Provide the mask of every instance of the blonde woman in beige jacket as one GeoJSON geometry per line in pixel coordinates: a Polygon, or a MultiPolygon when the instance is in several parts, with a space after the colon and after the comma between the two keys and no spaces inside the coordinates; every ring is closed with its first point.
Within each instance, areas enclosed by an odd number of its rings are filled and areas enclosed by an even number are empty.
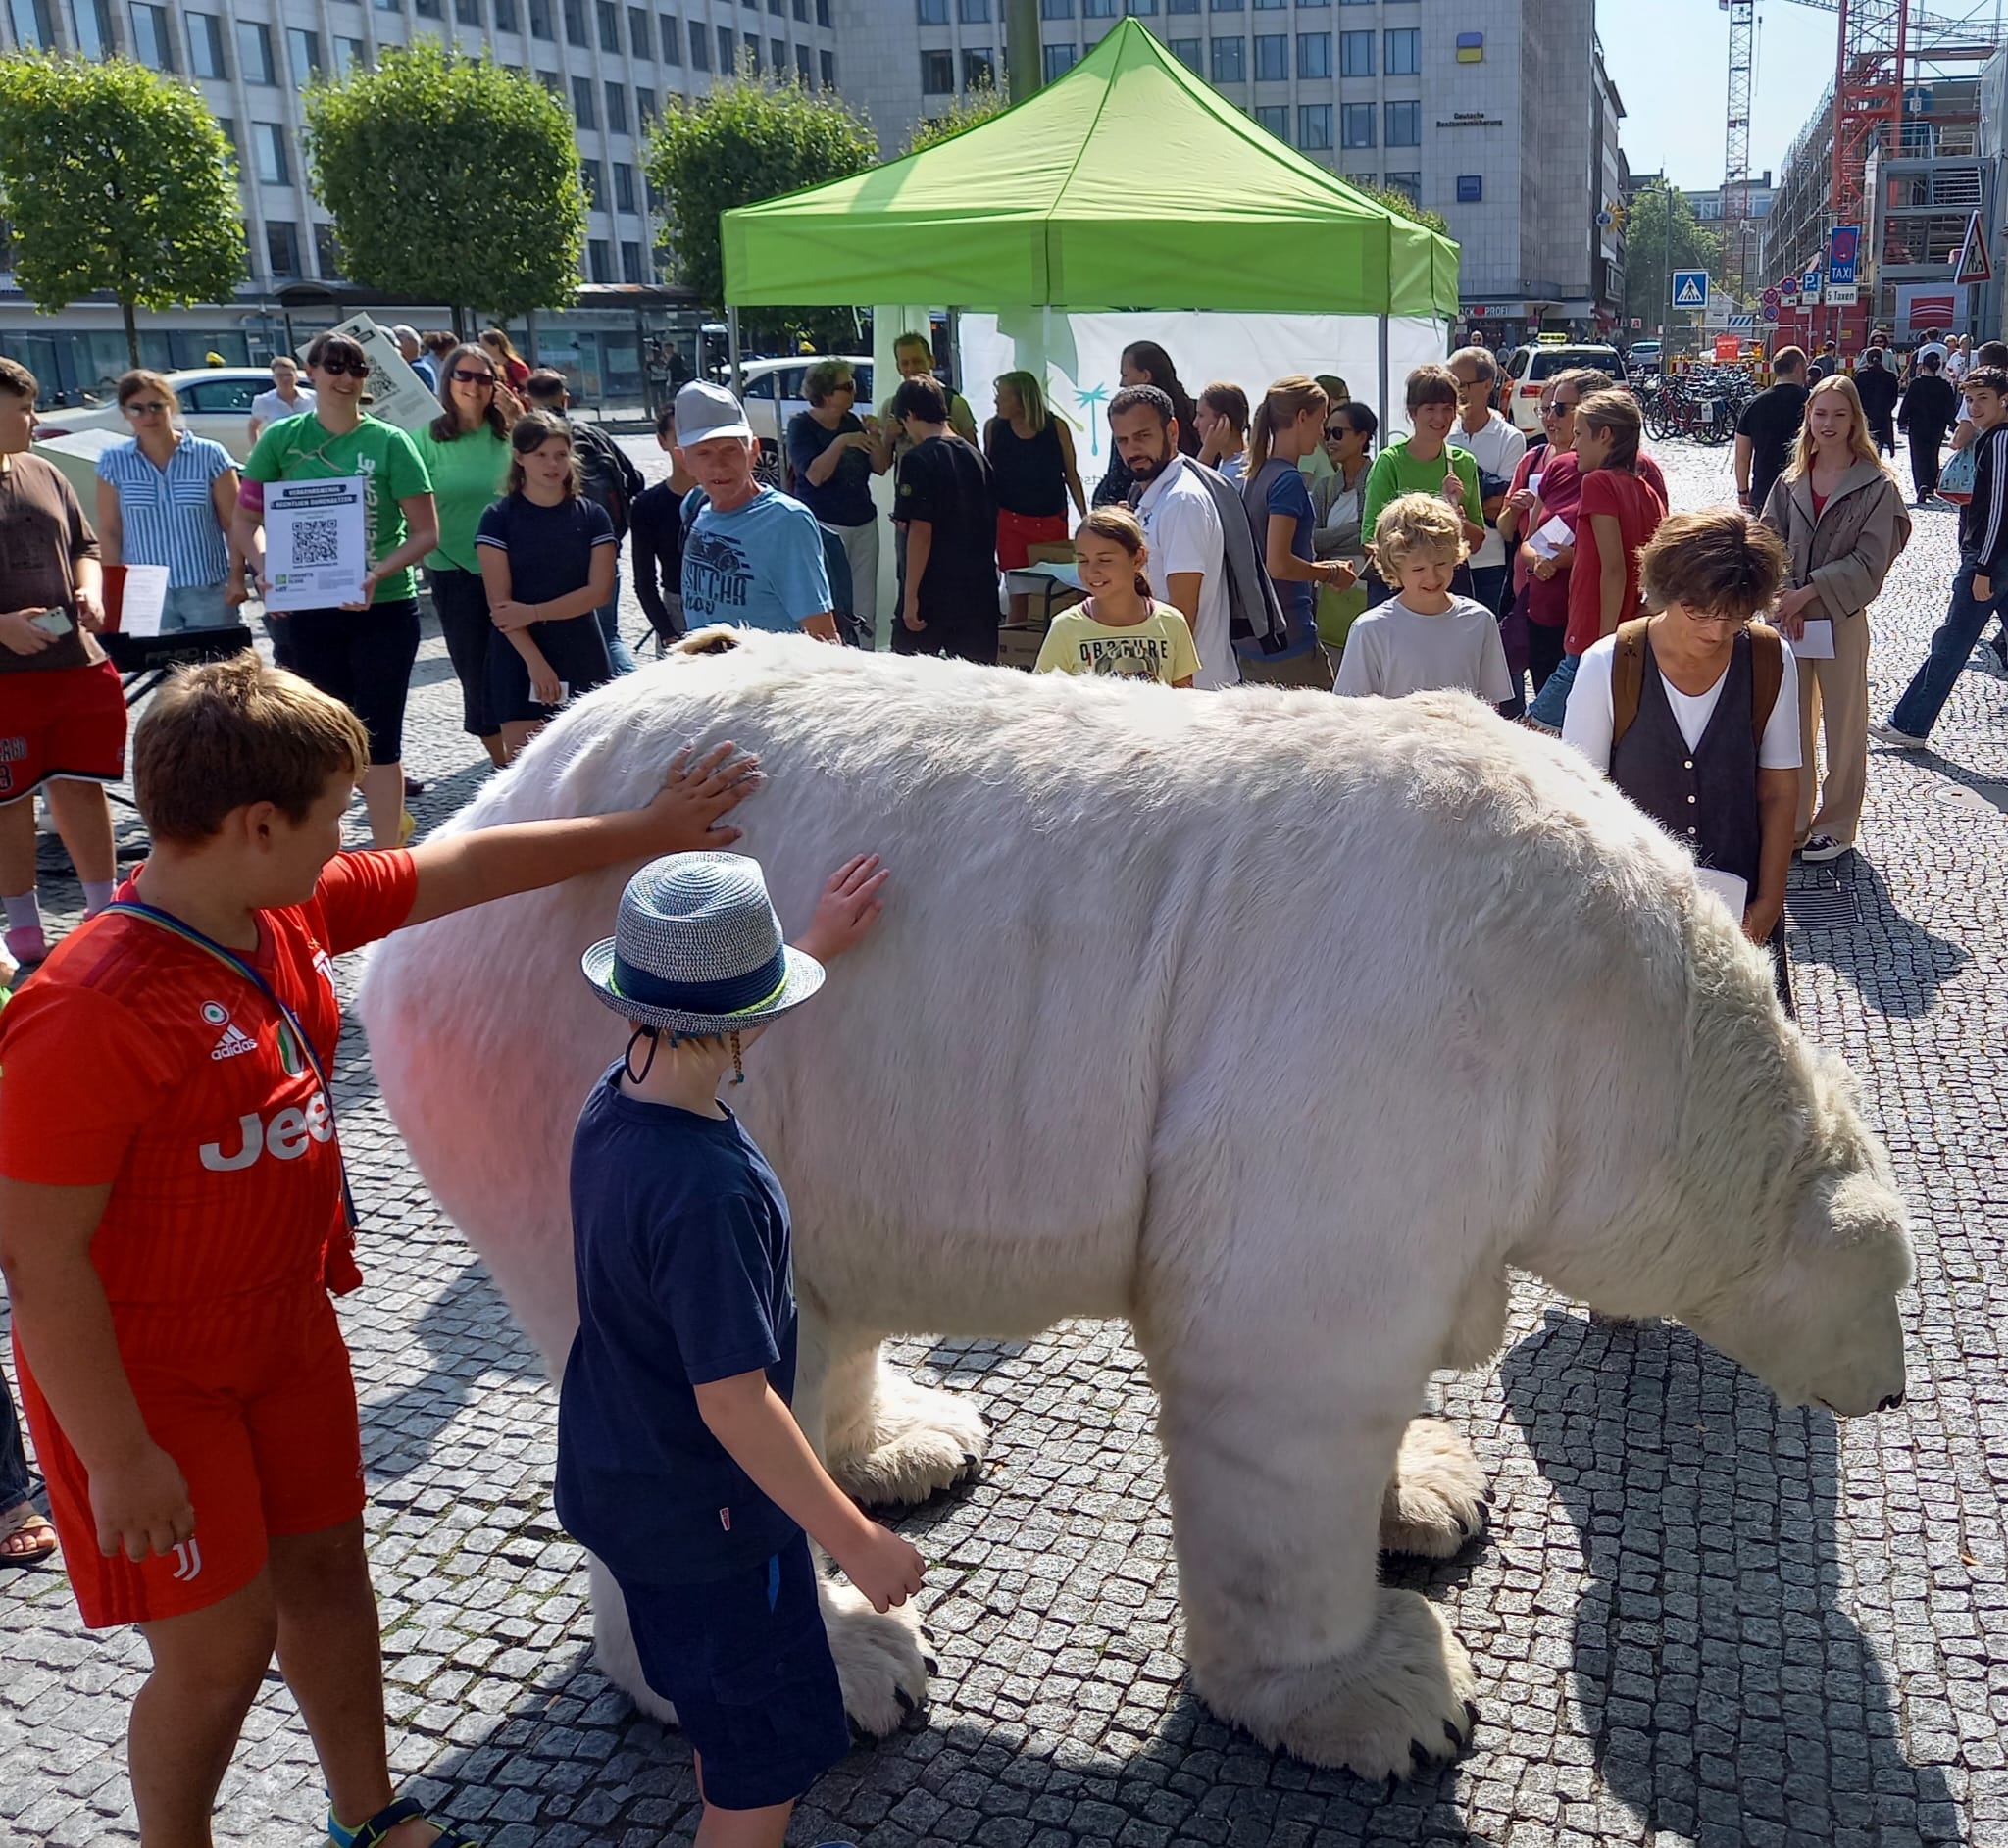
{"type": "Polygon", "coordinates": [[[1774,623],[1794,646],[1800,682],[1801,768],[1796,838],[1802,860],[1831,861],[1854,850],[1866,795],[1869,636],[1867,612],[1912,530],[1900,488],[1878,455],[1853,380],[1837,375],[1819,381],[1808,396],[1792,460],[1773,487],[1761,517],[1784,542],[1791,564],[1790,587],[1779,596],[1774,623]],[[1809,659],[1802,650],[1809,621],[1832,625],[1832,657],[1809,659]],[[1816,733],[1825,730],[1825,781],[1816,770],[1816,733]]]}

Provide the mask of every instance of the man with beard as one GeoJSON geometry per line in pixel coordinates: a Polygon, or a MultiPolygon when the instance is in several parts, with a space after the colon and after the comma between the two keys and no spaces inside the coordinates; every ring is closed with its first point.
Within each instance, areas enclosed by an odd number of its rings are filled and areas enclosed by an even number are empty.
{"type": "Polygon", "coordinates": [[[1207,689],[1236,684],[1240,678],[1230,635],[1230,608],[1221,519],[1213,498],[1179,446],[1180,433],[1170,397],[1154,385],[1122,388],[1111,400],[1108,411],[1112,440],[1132,480],[1131,500],[1144,528],[1148,551],[1145,569],[1155,597],[1180,609],[1190,628],[1200,663],[1193,685],[1207,689]]]}

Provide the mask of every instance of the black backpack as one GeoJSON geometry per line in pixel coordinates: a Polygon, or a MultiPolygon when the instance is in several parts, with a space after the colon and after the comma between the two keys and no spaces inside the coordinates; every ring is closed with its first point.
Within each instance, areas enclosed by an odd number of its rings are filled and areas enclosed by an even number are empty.
{"type": "Polygon", "coordinates": [[[578,467],[581,491],[610,514],[617,541],[624,539],[629,527],[632,503],[645,484],[636,467],[610,437],[591,425],[571,420],[574,447],[578,467]]]}

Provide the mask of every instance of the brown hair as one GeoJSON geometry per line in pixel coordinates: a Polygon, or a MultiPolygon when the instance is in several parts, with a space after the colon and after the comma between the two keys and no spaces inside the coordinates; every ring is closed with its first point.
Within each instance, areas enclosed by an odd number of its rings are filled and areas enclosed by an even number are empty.
{"type": "Polygon", "coordinates": [[[1783,545],[1770,527],[1750,516],[1730,509],[1669,515],[1639,553],[1640,585],[1651,608],[1660,612],[1677,603],[1703,614],[1748,621],[1771,604],[1789,574],[1789,561],[1783,545]]]}
{"type": "Polygon", "coordinates": [[[1246,392],[1237,384],[1227,381],[1217,381],[1206,386],[1199,395],[1198,404],[1225,418],[1237,432],[1245,436],[1250,425],[1250,410],[1246,392]]]}
{"type": "Polygon", "coordinates": [[[484,347],[498,351],[505,361],[515,360],[521,363],[521,356],[514,347],[506,331],[498,325],[492,325],[482,330],[477,342],[484,347]]]}
{"type": "Polygon", "coordinates": [[[34,375],[17,361],[0,355],[0,389],[16,397],[25,397],[32,403],[39,395],[39,384],[34,375]]]}
{"type": "Polygon", "coordinates": [[[572,453],[573,463],[567,478],[566,499],[575,498],[578,492],[578,461],[570,422],[562,415],[546,410],[528,410],[519,419],[509,432],[512,455],[503,489],[505,497],[523,492],[527,480],[522,459],[554,439],[565,441],[572,453]]]}
{"type": "Polygon", "coordinates": [[[1777,349],[1772,358],[1772,369],[1775,377],[1781,374],[1802,372],[1808,364],[1806,352],[1796,345],[1788,345],[1777,349]]]}
{"type": "Polygon", "coordinates": [[[1389,585],[1399,588],[1401,564],[1416,553],[1443,554],[1460,563],[1468,553],[1461,514],[1452,510],[1440,496],[1423,493],[1401,495],[1384,507],[1378,519],[1372,540],[1377,571],[1389,585]]]}
{"type": "Polygon", "coordinates": [[[1460,393],[1458,380],[1445,365],[1427,364],[1410,371],[1405,381],[1405,405],[1409,415],[1426,406],[1437,404],[1458,405],[1460,393]]]}
{"type": "Polygon", "coordinates": [[[1637,402],[1626,389],[1608,388],[1593,392],[1581,400],[1577,408],[1578,425],[1585,424],[1594,432],[1611,434],[1614,440],[1605,467],[1626,471],[1634,470],[1640,444],[1642,418],[1637,402]]]}
{"type": "Polygon", "coordinates": [[[1081,535],[1090,533],[1123,546],[1136,566],[1134,584],[1135,592],[1148,603],[1153,600],[1153,591],[1141,563],[1147,552],[1143,528],[1137,517],[1126,508],[1107,504],[1094,509],[1082,519],[1075,533],[1077,546],[1081,535]]]}
{"type": "Polygon", "coordinates": [[[361,343],[350,336],[329,330],[317,335],[309,347],[306,356],[306,364],[309,369],[323,367],[331,359],[339,357],[351,366],[359,362],[365,367],[364,375],[367,380],[368,354],[361,343]]]}
{"type": "Polygon", "coordinates": [[[443,412],[428,427],[432,439],[440,443],[456,440],[463,433],[458,407],[452,396],[454,371],[465,364],[477,363],[488,368],[497,388],[488,401],[483,422],[498,439],[507,439],[511,425],[501,407],[501,392],[507,381],[504,370],[491,354],[477,343],[456,344],[438,365],[437,398],[443,412]]]}
{"type": "Polygon", "coordinates": [[[1273,382],[1252,414],[1245,476],[1250,479],[1266,465],[1275,433],[1310,410],[1322,418],[1328,403],[1327,393],[1314,379],[1302,375],[1289,375],[1273,382]]]}
{"type": "Polygon", "coordinates": [[[133,787],[141,817],[155,839],[194,845],[216,836],[231,810],[270,801],[295,824],[303,823],[334,774],[358,774],[369,762],[368,733],[349,708],[292,674],[267,665],[248,648],[231,658],[177,670],[152,700],[132,738],[133,787]]]}
{"type": "Polygon", "coordinates": [[[118,379],[116,387],[116,403],[122,408],[130,400],[144,391],[157,391],[166,399],[171,414],[179,411],[178,398],[166,377],[158,372],[147,369],[135,369],[126,372],[118,379]]]}

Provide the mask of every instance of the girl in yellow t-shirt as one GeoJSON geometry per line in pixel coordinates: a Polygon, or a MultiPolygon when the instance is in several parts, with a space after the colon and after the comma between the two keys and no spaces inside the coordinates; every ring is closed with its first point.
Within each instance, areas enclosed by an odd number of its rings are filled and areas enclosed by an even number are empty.
{"type": "Polygon", "coordinates": [[[1199,664],[1187,622],[1176,607],[1154,601],[1144,568],[1148,555],[1141,524],[1128,509],[1105,507],[1092,511],[1078,528],[1075,541],[1080,581],[1089,594],[1087,602],[1058,614],[1041,648],[1034,671],[1146,679],[1180,688],[1192,687],[1199,664]]]}

